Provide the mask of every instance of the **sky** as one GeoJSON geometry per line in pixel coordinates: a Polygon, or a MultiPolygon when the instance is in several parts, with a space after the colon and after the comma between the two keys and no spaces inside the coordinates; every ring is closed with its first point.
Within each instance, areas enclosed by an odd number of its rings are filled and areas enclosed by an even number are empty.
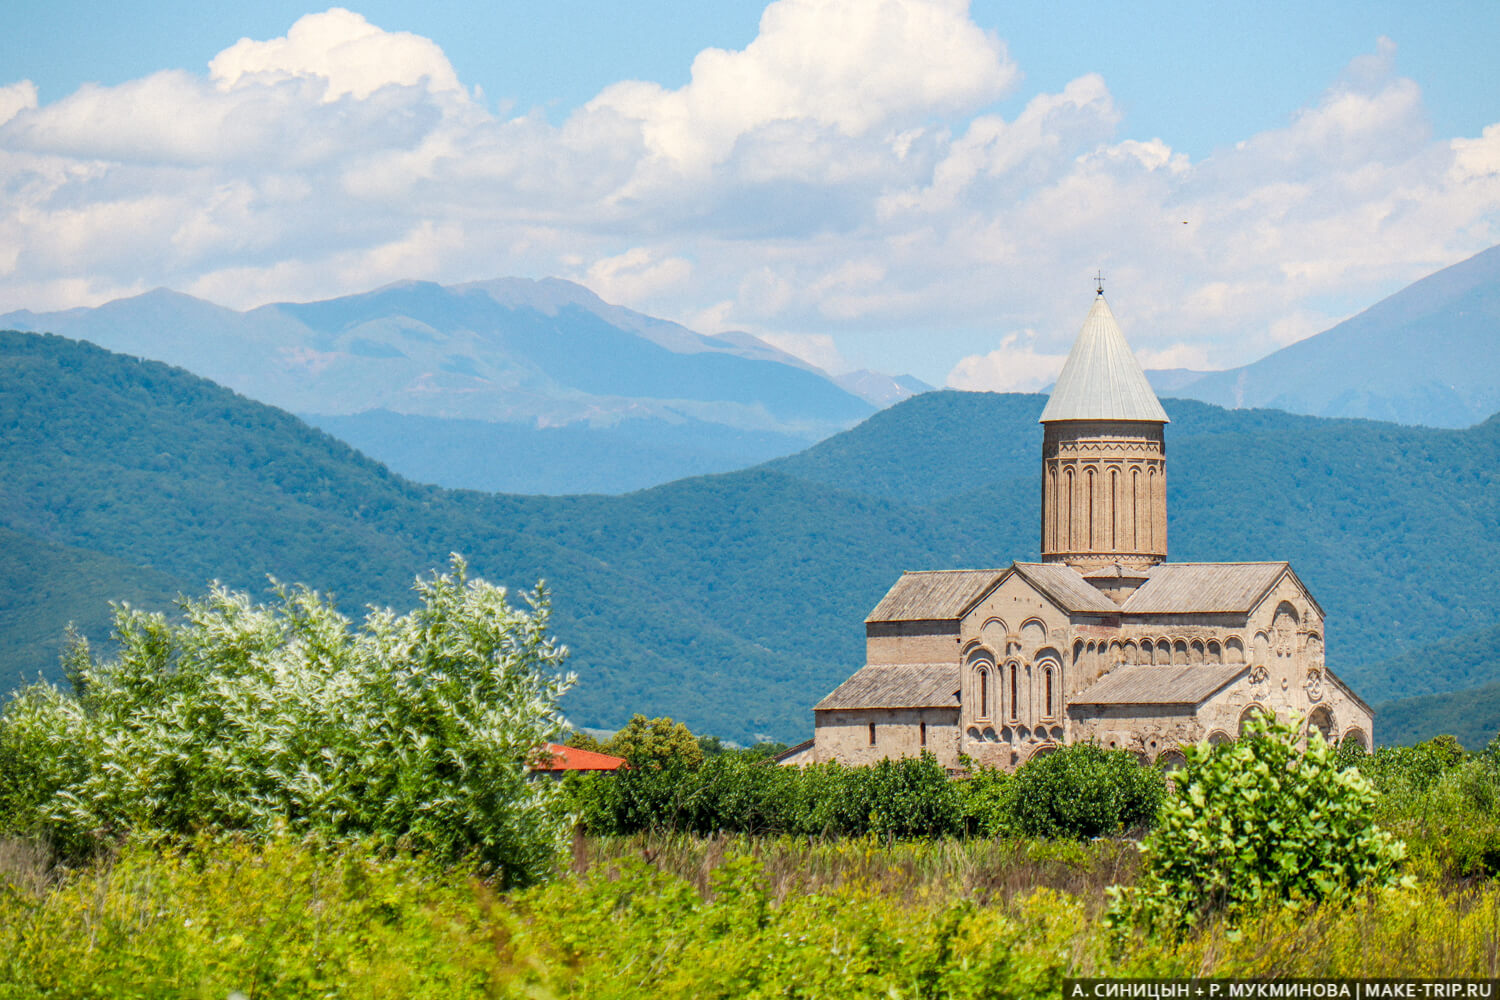
{"type": "Polygon", "coordinates": [[[21,2],[0,5],[0,312],[89,306],[164,286],[237,308],[355,293],[407,278],[451,283],[502,276],[570,278],[611,301],[710,333],[744,329],[835,373],[863,367],[966,389],[1036,390],[1053,379],[1087,311],[1097,270],[1126,335],[1147,367],[1231,368],[1322,330],[1421,277],[1500,242],[1500,3],[1128,3],[1082,6],[951,0],[776,0],[768,5],[710,0],[370,3],[330,9],[280,1],[21,2]]]}

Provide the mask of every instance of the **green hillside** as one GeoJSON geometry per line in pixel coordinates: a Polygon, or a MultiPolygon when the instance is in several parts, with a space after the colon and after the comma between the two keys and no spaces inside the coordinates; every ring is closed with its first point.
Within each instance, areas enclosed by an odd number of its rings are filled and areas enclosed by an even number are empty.
{"type": "Polygon", "coordinates": [[[1382,702],[1376,705],[1376,741],[1383,745],[1411,745],[1444,733],[1454,735],[1464,747],[1472,752],[1482,751],[1500,731],[1500,680],[1477,688],[1382,702]]]}
{"type": "Polygon", "coordinates": [[[123,601],[141,607],[167,606],[177,594],[192,589],[166,574],[85,549],[53,544],[0,527],[0,579],[6,582],[0,593],[0,667],[0,697],[22,680],[56,675],[67,622],[78,622],[85,637],[94,645],[108,643],[107,603],[123,601]]]}
{"type": "MultiPolygon", "coordinates": [[[[864,616],[903,569],[995,565],[1036,557],[1040,396],[936,392],[909,400],[799,455],[741,472],[684,480],[625,496],[527,497],[444,490],[412,484],[296,419],[177,370],[55,337],[0,333],[0,527],[13,533],[6,548],[64,547],[93,553],[88,586],[67,602],[6,577],[0,683],[30,672],[47,655],[6,622],[59,633],[69,617],[97,631],[108,611],[80,612],[92,595],[200,590],[212,577],[263,593],[267,574],[334,592],[350,613],[367,603],[406,605],[410,579],[462,551],[479,574],[521,588],[546,578],[555,596],[555,628],[582,679],[566,706],[577,724],[613,728],[637,711],[672,715],[727,738],[800,737],[810,728],[810,706],[862,662],[864,616]]],[[[1390,658],[1500,622],[1500,419],[1457,432],[1168,402],[1172,554],[1175,559],[1290,559],[1326,609],[1330,663],[1371,702],[1500,680],[1489,668],[1444,669],[1434,658],[1426,688],[1390,673],[1390,658]]],[[[59,558],[38,572],[84,574],[59,558]]]]}

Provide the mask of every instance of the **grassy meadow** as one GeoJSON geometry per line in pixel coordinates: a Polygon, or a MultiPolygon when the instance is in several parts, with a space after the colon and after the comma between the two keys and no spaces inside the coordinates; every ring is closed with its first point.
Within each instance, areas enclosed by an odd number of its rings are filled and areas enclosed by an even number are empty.
{"type": "Polygon", "coordinates": [[[1232,920],[1210,915],[1183,932],[1112,922],[1110,889],[1140,879],[1141,841],[1127,837],[1039,839],[1022,835],[915,838],[704,835],[664,832],[601,836],[577,832],[551,880],[507,891],[481,868],[380,846],[288,836],[251,840],[229,835],[125,843],[68,864],[26,837],[0,840],[0,997],[818,997],[1058,997],[1066,976],[1500,977],[1500,824],[1495,807],[1500,774],[1492,758],[1425,744],[1365,760],[1376,795],[1367,820],[1398,835],[1406,845],[1402,884],[1310,900],[1273,898],[1232,920]]]}

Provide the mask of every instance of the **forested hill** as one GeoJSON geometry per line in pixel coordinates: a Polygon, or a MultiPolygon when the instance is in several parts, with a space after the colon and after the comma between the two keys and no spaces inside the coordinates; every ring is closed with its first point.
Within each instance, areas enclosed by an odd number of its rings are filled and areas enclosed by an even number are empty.
{"type": "MultiPolygon", "coordinates": [[[[577,724],[614,727],[635,711],[673,716],[731,739],[803,737],[811,726],[810,706],[862,662],[864,616],[903,569],[995,565],[1035,557],[1040,396],[932,393],[909,400],[797,456],[743,472],[684,480],[626,496],[524,497],[457,492],[412,484],[296,419],[182,372],[57,337],[0,333],[0,519],[9,563],[31,566],[30,577],[6,574],[0,588],[0,685],[55,662],[36,636],[55,634],[96,594],[152,601],[173,588],[198,592],[213,577],[264,594],[267,574],[333,591],[351,614],[369,602],[407,606],[410,579],[462,551],[478,574],[521,588],[545,577],[555,598],[555,631],[571,648],[581,682],[566,706],[577,724]]],[[[1369,700],[1453,690],[1498,679],[1431,667],[1375,677],[1372,664],[1500,620],[1500,419],[1458,432],[1167,402],[1172,555],[1176,559],[1289,559],[1329,613],[1329,662],[1369,700]]],[[[102,603],[84,624],[97,633],[108,612],[102,603]]]]}

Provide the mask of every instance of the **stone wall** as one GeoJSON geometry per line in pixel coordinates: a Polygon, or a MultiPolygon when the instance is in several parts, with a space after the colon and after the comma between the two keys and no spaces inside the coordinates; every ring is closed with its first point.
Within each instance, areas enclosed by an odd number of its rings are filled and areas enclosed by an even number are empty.
{"type": "Polygon", "coordinates": [[[916,757],[928,749],[945,767],[959,768],[959,746],[958,711],[952,708],[899,708],[895,709],[838,709],[816,711],[814,761],[821,762],[836,760],[849,765],[871,764],[885,758],[916,757]],[[874,741],[870,740],[872,724],[874,728],[874,741]],[[922,740],[925,724],[925,746],[922,740]]]}

